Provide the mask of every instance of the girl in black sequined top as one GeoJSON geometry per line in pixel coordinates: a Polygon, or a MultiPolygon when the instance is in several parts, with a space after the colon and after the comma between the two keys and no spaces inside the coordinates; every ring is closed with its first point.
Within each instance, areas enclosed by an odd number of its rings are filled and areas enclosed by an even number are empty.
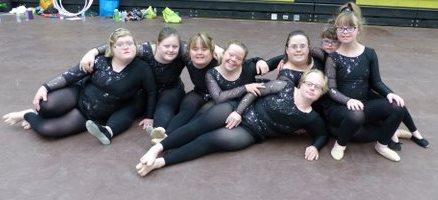
{"type": "Polygon", "coordinates": [[[205,114],[195,120],[200,121],[199,126],[184,126],[158,144],[154,145],[140,160],[140,162],[136,167],[138,174],[143,176],[151,171],[168,165],[175,164],[193,159],[216,152],[233,151],[240,150],[252,145],[269,137],[281,135],[286,135],[298,129],[303,128],[309,131],[314,136],[310,146],[305,149],[305,159],[310,160],[316,160],[319,156],[318,152],[323,146],[327,140],[327,135],[324,128],[324,123],[317,113],[312,110],[311,103],[320,97],[327,88],[323,73],[316,70],[305,72],[298,88],[290,81],[275,80],[264,84],[267,87],[260,89],[260,94],[256,95],[249,93],[244,97],[235,111],[231,112],[233,108],[230,104],[220,104],[214,107],[205,114]],[[171,149],[173,150],[168,152],[162,157],[157,158],[159,153],[171,149]],[[243,124],[239,124],[243,116],[243,124]]]}
{"type": "Polygon", "coordinates": [[[378,153],[386,158],[395,161],[399,161],[400,157],[387,146],[403,117],[403,109],[404,103],[402,98],[392,92],[382,81],[380,77],[377,55],[373,49],[364,46],[357,41],[357,35],[362,29],[361,16],[359,7],[353,3],[348,3],[341,7],[341,11],[335,21],[336,28],[338,39],[341,43],[336,52],[330,54],[327,60],[325,70],[329,80],[329,94],[333,101],[326,111],[331,125],[338,126],[339,129],[336,142],[331,152],[332,157],[337,160],[342,159],[346,145],[361,127],[365,125],[372,126],[379,134],[375,148],[378,153]],[[371,98],[373,91],[381,95],[381,98],[371,98]]]}
{"type": "Polygon", "coordinates": [[[95,136],[104,144],[109,144],[112,137],[129,128],[134,119],[138,109],[136,102],[136,97],[141,88],[146,93],[147,101],[147,106],[144,113],[145,118],[152,119],[156,98],[156,88],[153,73],[150,67],[140,59],[135,58],[136,48],[132,34],[127,29],[117,29],[109,36],[109,47],[105,55],[97,57],[91,75],[79,70],[79,65],[75,65],[66,72],[47,82],[39,89],[34,99],[36,110],[28,110],[9,114],[5,117],[8,122],[15,123],[24,119],[33,130],[42,136],[57,137],[80,133],[87,128],[90,133],[95,136]],[[98,124],[107,124],[104,127],[98,124]]]}
{"type": "MultiPolygon", "coordinates": [[[[170,27],[165,27],[160,31],[156,45],[149,42],[142,43],[137,49],[137,56],[143,60],[152,67],[154,74],[158,92],[157,97],[157,104],[153,120],[142,120],[139,125],[144,128],[152,126],[152,124],[156,127],[167,127],[168,123],[176,113],[183,97],[185,93],[183,83],[180,78],[180,75],[188,60],[186,56],[187,47],[186,43],[181,41],[179,35],[175,29],[170,27]]],[[[91,50],[82,58],[81,65],[85,71],[91,71],[90,68],[96,55],[103,54],[107,47],[106,45],[91,50]]]]}

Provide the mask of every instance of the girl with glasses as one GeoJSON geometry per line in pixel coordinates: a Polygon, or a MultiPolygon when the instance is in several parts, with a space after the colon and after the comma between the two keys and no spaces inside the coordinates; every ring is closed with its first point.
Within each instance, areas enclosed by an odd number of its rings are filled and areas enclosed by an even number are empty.
{"type": "Polygon", "coordinates": [[[244,149],[256,143],[261,142],[271,137],[290,134],[296,130],[304,128],[312,134],[313,138],[311,144],[305,149],[304,158],[311,161],[319,159],[319,150],[325,145],[327,138],[323,121],[316,112],[312,110],[311,104],[315,101],[327,90],[326,79],[322,72],[318,70],[311,70],[304,73],[297,89],[292,81],[276,80],[265,83],[266,88],[260,89],[260,94],[256,95],[248,92],[236,108],[227,103],[216,105],[190,123],[182,127],[161,142],[151,147],[141,159],[136,168],[139,175],[144,176],[154,169],[195,159],[199,157],[217,152],[235,151],[244,149]],[[165,151],[164,157],[158,157],[159,152],[165,151]],[[223,109],[216,109],[218,107],[223,109]]]}
{"type": "Polygon", "coordinates": [[[146,117],[152,118],[156,100],[156,87],[152,70],[148,64],[135,57],[136,49],[134,37],[128,30],[120,28],[113,31],[108,39],[108,46],[104,55],[96,57],[92,73],[86,73],[80,70],[79,65],[75,65],[67,71],[43,84],[36,93],[33,103],[36,108],[7,114],[3,117],[8,124],[14,124],[22,121],[25,129],[32,128],[37,134],[48,137],[60,137],[79,133],[86,130],[104,144],[109,144],[112,138],[130,127],[139,108],[136,96],[141,90],[145,93],[147,106],[144,111],[146,117]]]}
{"type": "Polygon", "coordinates": [[[357,38],[359,33],[363,30],[362,20],[360,8],[355,3],[348,3],[340,7],[340,12],[336,18],[334,23],[340,45],[338,49],[327,57],[325,72],[329,79],[329,94],[332,99],[331,105],[326,109],[327,117],[331,125],[339,128],[334,134],[338,137],[331,151],[332,157],[337,160],[342,160],[346,146],[352,139],[361,127],[372,127],[367,139],[376,141],[375,150],[384,157],[393,161],[401,160],[397,153],[387,147],[393,135],[403,118],[404,110],[403,112],[404,101],[381,81],[377,56],[374,49],[365,46],[360,43],[357,38]],[[381,97],[376,99],[373,91],[377,92],[381,97]]]}

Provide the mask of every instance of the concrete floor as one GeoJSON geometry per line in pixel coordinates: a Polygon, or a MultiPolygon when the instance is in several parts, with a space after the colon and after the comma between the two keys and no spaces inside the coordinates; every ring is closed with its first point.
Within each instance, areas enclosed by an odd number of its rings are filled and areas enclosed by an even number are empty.
{"type": "MultiPolygon", "coordinates": [[[[386,199],[435,199],[438,194],[438,152],[435,147],[438,142],[436,135],[438,114],[438,91],[435,87],[438,83],[438,29],[429,29],[369,26],[363,39],[365,44],[376,49],[380,60],[380,71],[385,82],[405,99],[419,128],[432,144],[432,148],[424,149],[405,139],[400,155],[402,159],[399,163],[389,161],[376,154],[372,144],[350,144],[342,161],[334,161],[329,154],[333,140],[320,153],[320,159],[315,162],[304,161],[304,151],[309,138],[290,137],[274,139],[239,152],[216,154],[156,171],[144,178],[138,176],[134,168],[140,157],[151,144],[143,131],[137,125],[113,140],[111,145],[105,147],[87,133],[56,140],[43,139],[34,133],[0,123],[0,199],[197,199],[386,199]]],[[[158,32],[164,25],[160,19],[149,21],[122,23],[113,23],[110,19],[90,18],[85,21],[63,21],[47,19],[38,19],[19,24],[11,20],[0,21],[0,49],[1,83],[0,114],[30,107],[33,96],[39,86],[46,80],[53,77],[78,61],[87,50],[104,42],[112,30],[119,27],[125,27],[133,31],[140,42],[155,40],[158,32]]],[[[280,54],[289,30],[301,29],[308,33],[314,45],[319,45],[318,36],[323,24],[296,23],[288,22],[199,19],[184,19],[184,24],[174,25],[185,39],[197,31],[208,31],[221,46],[228,40],[235,39],[245,42],[250,50],[250,56],[260,56],[266,58],[280,54]]],[[[183,73],[187,88],[191,88],[186,71],[183,73]]]]}

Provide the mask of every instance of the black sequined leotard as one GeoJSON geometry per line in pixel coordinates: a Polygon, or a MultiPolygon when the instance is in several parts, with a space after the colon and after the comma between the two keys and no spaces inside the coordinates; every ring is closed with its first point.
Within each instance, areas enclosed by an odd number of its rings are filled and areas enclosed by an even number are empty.
{"type": "Polygon", "coordinates": [[[236,111],[240,114],[243,113],[243,125],[250,131],[253,136],[259,140],[263,140],[267,137],[277,135],[286,135],[303,128],[309,131],[314,137],[312,145],[319,149],[324,145],[327,140],[327,135],[322,118],[314,111],[307,113],[300,111],[294,103],[294,84],[289,81],[275,80],[264,84],[266,88],[262,90],[262,95],[267,95],[256,100],[257,97],[251,94],[247,94],[241,101],[236,111]]]}
{"type": "Polygon", "coordinates": [[[88,74],[80,70],[78,65],[74,66],[59,76],[44,84],[48,91],[59,89],[75,83],[80,80],[88,76],[91,77],[83,85],[79,95],[78,104],[79,110],[89,119],[100,121],[105,119],[135,96],[139,90],[143,88],[147,94],[147,106],[146,117],[152,118],[155,109],[156,93],[156,88],[153,73],[150,67],[140,59],[136,58],[120,72],[113,71],[111,64],[111,58],[107,58],[103,56],[98,56],[95,60],[94,69],[93,73],[88,74]]]}
{"type": "Polygon", "coordinates": [[[224,78],[217,70],[218,69],[213,68],[208,71],[206,75],[207,86],[210,94],[215,102],[215,103],[219,103],[230,100],[235,100],[243,96],[246,92],[245,84],[253,83],[256,82],[255,76],[257,75],[256,64],[261,58],[256,57],[256,58],[249,59],[244,62],[242,66],[242,70],[239,78],[233,81],[229,81],[224,78]]]}

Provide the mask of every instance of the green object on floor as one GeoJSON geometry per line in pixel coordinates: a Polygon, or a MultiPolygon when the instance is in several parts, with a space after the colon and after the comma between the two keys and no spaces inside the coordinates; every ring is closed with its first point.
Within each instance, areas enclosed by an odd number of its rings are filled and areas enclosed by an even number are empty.
{"type": "Polygon", "coordinates": [[[166,7],[162,12],[163,17],[165,22],[168,23],[181,23],[181,17],[176,13],[172,10],[170,8],[166,7]]]}
{"type": "Polygon", "coordinates": [[[157,10],[151,7],[153,6],[149,6],[146,10],[144,14],[144,18],[149,19],[153,19],[157,17],[156,11],[157,10]]]}

